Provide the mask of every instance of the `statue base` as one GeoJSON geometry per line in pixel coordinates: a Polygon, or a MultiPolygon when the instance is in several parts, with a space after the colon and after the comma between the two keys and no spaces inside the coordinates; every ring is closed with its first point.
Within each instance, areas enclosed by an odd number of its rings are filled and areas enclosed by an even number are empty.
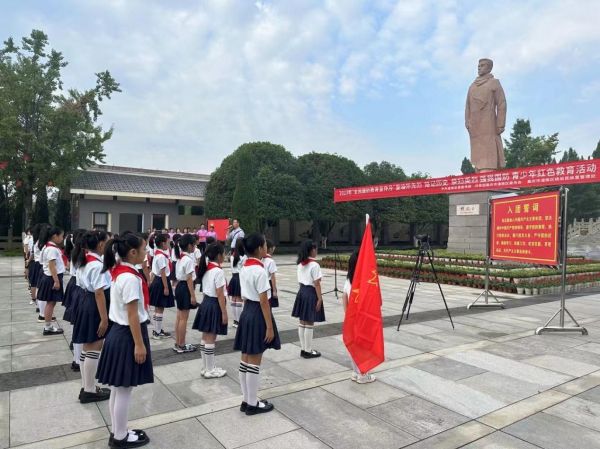
{"type": "Polygon", "coordinates": [[[488,220],[488,201],[493,192],[475,192],[473,193],[453,194],[449,195],[449,235],[447,249],[451,252],[466,254],[477,254],[486,255],[486,243],[488,220]]]}

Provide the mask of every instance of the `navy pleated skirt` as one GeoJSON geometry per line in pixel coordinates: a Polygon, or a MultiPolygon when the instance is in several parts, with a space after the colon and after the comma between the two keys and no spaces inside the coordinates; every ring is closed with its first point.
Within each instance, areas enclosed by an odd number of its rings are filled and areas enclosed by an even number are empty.
{"type": "Polygon", "coordinates": [[[234,349],[240,351],[244,354],[261,354],[267,349],[273,349],[278,350],[281,348],[281,344],[279,335],[274,317],[271,314],[272,323],[274,331],[274,338],[269,344],[264,341],[266,334],[266,323],[259,302],[257,301],[246,300],[239,321],[234,343],[234,349]]]}
{"type": "Polygon", "coordinates": [[[174,296],[171,283],[168,280],[167,283],[169,294],[165,296],[164,293],[164,289],[162,279],[160,276],[155,276],[155,277],[151,284],[149,289],[150,295],[150,305],[155,307],[170,308],[175,306],[174,296]]]}
{"type": "MultiPolygon", "coordinates": [[[[271,308],[275,308],[279,307],[279,301],[277,296],[273,296],[273,294],[269,300],[271,308]]],[[[270,285],[271,289],[271,293],[273,290],[273,285],[271,280],[269,280],[270,285]]]]}
{"type": "Polygon", "coordinates": [[[135,343],[129,326],[114,323],[112,327],[111,331],[106,337],[99,361],[96,377],[100,383],[117,387],[130,387],[137,386],[149,383],[153,383],[153,373],[150,344],[148,334],[147,323],[140,323],[143,342],[147,352],[145,362],[141,364],[136,363],[134,355],[134,351],[135,343]]]}
{"type": "MultiPolygon", "coordinates": [[[[74,324],[72,339],[74,343],[82,343],[80,344],[92,343],[106,337],[110,332],[113,324],[109,319],[108,329],[103,337],[98,337],[97,333],[101,320],[96,301],[94,292],[85,291],[78,309],[74,324]]],[[[104,292],[106,300],[107,314],[110,308],[110,289],[105,289],[104,292]]]]}
{"type": "Polygon", "coordinates": [[[52,276],[47,276],[42,272],[38,285],[37,298],[40,300],[50,302],[62,302],[64,294],[63,279],[63,273],[57,275],[59,279],[60,288],[56,290],[53,288],[54,282],[52,276]]]}
{"type": "Polygon", "coordinates": [[[300,318],[299,320],[310,322],[324,322],[325,320],[324,304],[322,304],[320,310],[316,312],[316,305],[318,300],[316,290],[313,286],[308,286],[301,283],[292,311],[292,317],[300,318]]]}
{"type": "Polygon", "coordinates": [[[169,276],[169,280],[174,281],[176,281],[176,267],[177,261],[172,261],[172,268],[169,276]]]}
{"type": "Polygon", "coordinates": [[[39,262],[34,261],[30,264],[28,274],[29,285],[32,287],[37,288],[37,287],[39,280],[40,274],[42,271],[42,267],[39,262]]]}
{"type": "Polygon", "coordinates": [[[63,306],[67,307],[70,300],[71,291],[76,284],[76,277],[71,275],[69,280],[66,285],[65,288],[62,304],[63,306]]]}
{"type": "Polygon", "coordinates": [[[191,296],[189,291],[188,286],[186,281],[178,281],[175,291],[175,298],[177,309],[182,310],[189,310],[193,308],[191,301],[191,296]]]}
{"type": "Polygon", "coordinates": [[[85,295],[85,291],[75,283],[69,288],[68,284],[65,293],[65,299],[63,303],[65,307],[65,311],[62,319],[69,322],[74,325],[77,316],[78,310],[83,301],[85,295]]]}
{"type": "Polygon", "coordinates": [[[229,297],[241,297],[241,286],[240,282],[239,273],[233,273],[231,278],[227,287],[227,292],[229,297]]]}
{"type": "Polygon", "coordinates": [[[219,335],[227,335],[228,328],[228,324],[222,324],[222,312],[217,298],[208,296],[205,295],[197,311],[195,319],[192,328],[202,332],[211,333],[219,335]]]}

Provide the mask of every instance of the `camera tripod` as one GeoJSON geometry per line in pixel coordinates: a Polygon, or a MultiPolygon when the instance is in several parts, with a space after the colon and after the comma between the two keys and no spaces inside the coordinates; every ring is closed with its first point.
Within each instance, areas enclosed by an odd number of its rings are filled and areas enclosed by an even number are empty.
{"type": "Polygon", "coordinates": [[[333,293],[335,294],[336,299],[340,300],[339,299],[339,293],[342,293],[342,290],[338,289],[337,278],[337,271],[339,258],[338,257],[338,248],[334,246],[334,288],[331,290],[324,292],[322,292],[322,295],[333,293]]]}
{"type": "Polygon", "coordinates": [[[419,240],[419,250],[415,266],[411,276],[411,280],[397,328],[398,332],[399,331],[406,311],[406,319],[408,320],[416,289],[417,284],[420,282],[422,267],[426,256],[431,267],[434,279],[438,286],[449,318],[453,329],[454,329],[454,326],[451,315],[440,284],[437,275],[433,262],[433,252],[429,242],[429,238],[428,236],[419,240]]]}

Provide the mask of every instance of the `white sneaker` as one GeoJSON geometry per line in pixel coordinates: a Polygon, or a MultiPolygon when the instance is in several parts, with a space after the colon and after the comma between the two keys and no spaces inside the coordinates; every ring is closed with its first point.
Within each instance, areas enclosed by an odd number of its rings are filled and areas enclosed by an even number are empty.
{"type": "Polygon", "coordinates": [[[207,379],[212,378],[220,378],[225,376],[226,374],[226,370],[219,368],[215,367],[215,368],[209,371],[206,371],[203,375],[203,377],[207,379]]]}
{"type": "Polygon", "coordinates": [[[358,374],[355,372],[353,372],[351,376],[351,380],[355,382],[357,382],[359,378],[359,374],[358,374]]]}
{"type": "Polygon", "coordinates": [[[359,376],[356,382],[359,384],[364,384],[374,382],[376,379],[376,377],[372,374],[367,373],[367,374],[359,376]]]}

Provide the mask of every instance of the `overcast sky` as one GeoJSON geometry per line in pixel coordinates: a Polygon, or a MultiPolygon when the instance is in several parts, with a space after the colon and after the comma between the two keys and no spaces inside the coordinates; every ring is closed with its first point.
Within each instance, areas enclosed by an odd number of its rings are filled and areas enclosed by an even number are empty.
{"type": "Polygon", "coordinates": [[[423,171],[435,176],[459,173],[461,159],[469,154],[468,137],[464,128],[464,103],[468,87],[475,77],[478,58],[487,57],[494,59],[494,74],[502,82],[508,101],[507,136],[516,118],[530,118],[535,135],[559,132],[561,151],[572,145],[580,154],[590,155],[600,138],[600,6],[599,0],[485,1],[398,0],[276,1],[218,0],[207,1],[87,0],[7,0],[0,2],[0,30],[2,40],[10,36],[19,40],[34,28],[47,32],[52,47],[62,52],[69,64],[64,71],[65,87],[85,88],[94,84],[94,72],[108,69],[120,83],[123,91],[103,106],[103,123],[115,128],[114,136],[106,145],[106,163],[208,173],[243,142],[265,140],[281,144],[296,155],[312,151],[337,153],[349,157],[360,166],[372,161],[386,160],[401,166],[408,172],[423,171]]]}

